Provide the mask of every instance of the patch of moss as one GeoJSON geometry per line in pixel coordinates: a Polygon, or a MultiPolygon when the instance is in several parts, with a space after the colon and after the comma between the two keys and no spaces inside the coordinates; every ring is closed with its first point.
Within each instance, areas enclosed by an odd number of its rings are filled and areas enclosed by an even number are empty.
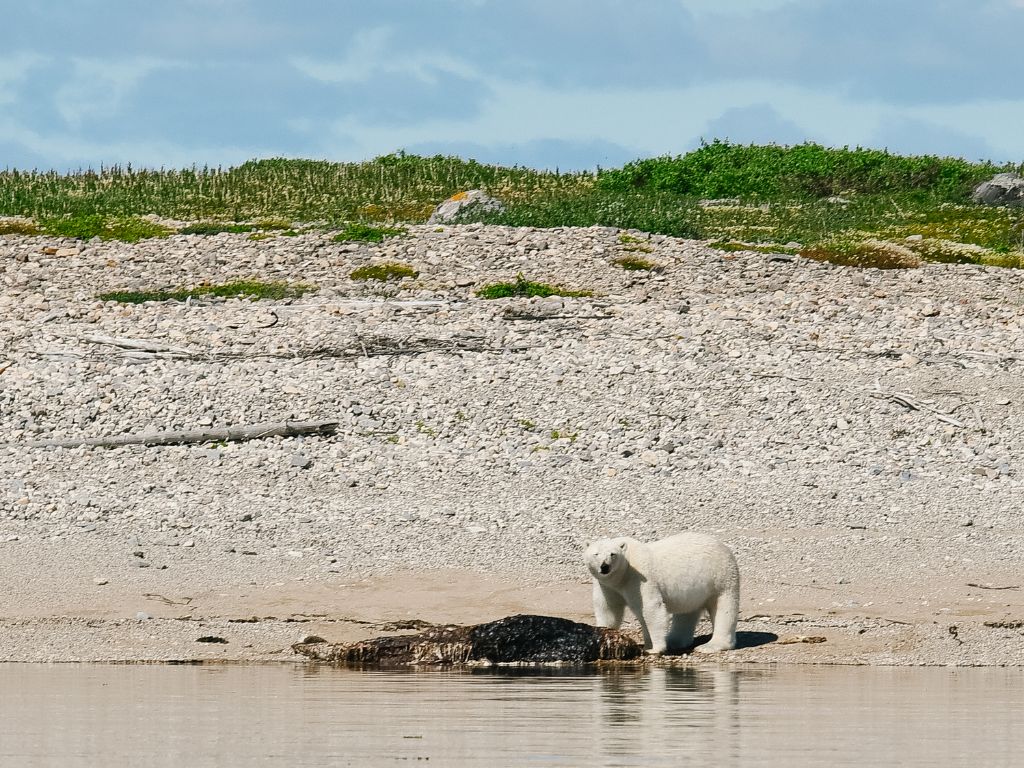
{"type": "Polygon", "coordinates": [[[376,227],[358,223],[349,223],[344,229],[334,236],[334,240],[340,242],[360,241],[367,242],[381,242],[386,239],[406,236],[407,230],[403,228],[376,227]]]}
{"type": "Polygon", "coordinates": [[[624,256],[614,260],[613,263],[625,270],[630,271],[656,271],[661,269],[660,266],[641,257],[631,256],[624,256]]]}
{"type": "Polygon", "coordinates": [[[908,269],[920,267],[923,261],[917,253],[907,247],[893,243],[869,238],[858,241],[836,241],[823,243],[800,251],[802,257],[844,266],[863,268],[890,269],[908,269]]]}
{"type": "Polygon", "coordinates": [[[417,277],[419,273],[410,265],[392,262],[388,262],[380,264],[364,266],[354,270],[349,277],[354,280],[376,280],[380,281],[397,280],[417,277]]]}
{"type": "Polygon", "coordinates": [[[485,286],[477,291],[477,296],[487,299],[493,299],[513,297],[545,297],[550,296],[583,297],[592,296],[594,292],[587,290],[575,290],[553,285],[528,281],[520,272],[515,282],[511,283],[496,283],[485,286]]]}
{"type": "Polygon", "coordinates": [[[245,280],[222,284],[204,284],[191,288],[182,288],[169,291],[162,290],[146,291],[116,291],[100,294],[97,298],[104,301],[138,304],[149,301],[184,301],[189,298],[202,297],[248,297],[254,299],[265,299],[278,300],[297,297],[316,290],[314,286],[303,284],[290,284],[278,281],[266,282],[251,280],[245,280]]]}
{"type": "Polygon", "coordinates": [[[168,228],[138,217],[128,217],[111,219],[94,214],[46,220],[41,223],[41,231],[56,236],[87,240],[97,237],[104,240],[117,240],[125,242],[137,242],[143,239],[167,237],[174,232],[168,228]]]}
{"type": "Polygon", "coordinates": [[[620,249],[625,252],[636,252],[649,253],[653,252],[653,248],[648,244],[646,240],[624,233],[620,233],[618,240],[620,245],[620,249]]]}
{"type": "Polygon", "coordinates": [[[23,235],[30,236],[39,234],[40,230],[38,226],[32,222],[21,220],[8,220],[4,221],[0,221],[0,235],[23,235]]]}

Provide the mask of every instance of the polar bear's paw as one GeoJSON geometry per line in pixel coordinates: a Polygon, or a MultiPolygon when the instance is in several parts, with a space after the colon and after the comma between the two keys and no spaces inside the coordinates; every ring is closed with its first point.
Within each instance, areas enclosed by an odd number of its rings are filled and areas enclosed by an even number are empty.
{"type": "Polygon", "coordinates": [[[695,647],[693,652],[707,654],[736,649],[734,642],[719,640],[711,640],[711,641],[695,647]]]}

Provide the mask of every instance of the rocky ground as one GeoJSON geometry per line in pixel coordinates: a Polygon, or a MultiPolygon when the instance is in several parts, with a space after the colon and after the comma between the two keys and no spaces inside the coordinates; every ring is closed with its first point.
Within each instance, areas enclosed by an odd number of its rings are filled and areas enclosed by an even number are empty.
{"type": "Polygon", "coordinates": [[[656,236],[623,243],[616,229],[537,230],[468,226],[412,228],[410,237],[377,244],[336,243],[320,232],[251,242],[245,235],[181,236],[135,244],[0,237],[0,513],[0,660],[275,659],[308,631],[338,641],[368,636],[401,620],[484,621],[513,612],[551,612],[581,620],[589,615],[589,589],[579,555],[586,540],[606,535],[658,538],[687,528],[717,533],[735,549],[744,579],[742,631],[751,647],[730,655],[731,660],[860,663],[1024,664],[1024,529],[1020,509],[1024,436],[1024,274],[996,268],[938,264],[906,271],[854,270],[783,255],[714,251],[699,242],[656,236]],[[339,420],[335,435],[163,447],[31,448],[26,441],[319,419],[339,420]],[[289,301],[210,300],[123,305],[95,300],[106,290],[169,288],[250,277],[311,283],[320,290],[289,301]],[[478,287],[517,276],[595,292],[592,298],[480,299],[478,287]],[[352,269],[388,260],[411,264],[420,276],[397,283],[352,281],[352,269]],[[661,265],[660,272],[628,272],[612,262],[636,254],[661,265]],[[825,642],[764,643],[773,638],[825,638],[825,642]]]}

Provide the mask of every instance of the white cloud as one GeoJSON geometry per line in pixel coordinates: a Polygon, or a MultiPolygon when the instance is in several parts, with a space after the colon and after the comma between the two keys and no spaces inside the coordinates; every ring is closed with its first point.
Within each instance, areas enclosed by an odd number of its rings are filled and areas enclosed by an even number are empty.
{"type": "Polygon", "coordinates": [[[71,77],[56,91],[55,101],[58,112],[69,125],[77,129],[88,118],[109,117],[117,112],[124,98],[130,94],[146,76],[157,70],[187,66],[181,62],[147,57],[136,57],[129,59],[72,58],[73,69],[71,77]]]}
{"type": "Polygon", "coordinates": [[[388,27],[376,27],[358,32],[344,57],[339,60],[326,60],[303,56],[292,57],[289,61],[298,71],[318,81],[328,83],[363,83],[380,74],[397,74],[408,75],[426,84],[436,84],[439,74],[452,74],[472,79],[480,77],[478,71],[467,62],[442,52],[397,52],[391,44],[393,33],[388,27]]]}
{"type": "Polygon", "coordinates": [[[46,63],[48,59],[41,55],[29,52],[23,52],[0,58],[0,105],[12,104],[17,100],[16,91],[17,86],[25,80],[33,68],[46,63]]]}
{"type": "Polygon", "coordinates": [[[185,144],[177,142],[172,138],[155,140],[125,141],[91,141],[83,139],[72,132],[60,131],[43,132],[31,129],[8,117],[0,117],[0,142],[20,146],[29,154],[38,158],[45,158],[46,165],[38,170],[56,169],[61,170],[91,167],[95,169],[101,165],[130,164],[136,167],[186,168],[196,165],[238,164],[258,155],[270,156],[276,154],[272,148],[259,148],[240,146],[208,146],[201,144],[185,144]]]}
{"type": "MultiPolygon", "coordinates": [[[[395,126],[367,125],[352,117],[332,122],[324,149],[329,154],[353,159],[368,157],[432,141],[513,144],[557,138],[577,142],[606,141],[629,149],[640,155],[684,152],[707,134],[709,124],[730,110],[770,105],[786,125],[828,144],[868,143],[887,114],[887,106],[845,100],[842,96],[773,82],[749,80],[682,88],[636,89],[575,89],[570,91],[501,81],[489,81],[490,94],[475,119],[439,119],[395,126]]],[[[763,141],[790,139],[765,135],[763,141]]]]}

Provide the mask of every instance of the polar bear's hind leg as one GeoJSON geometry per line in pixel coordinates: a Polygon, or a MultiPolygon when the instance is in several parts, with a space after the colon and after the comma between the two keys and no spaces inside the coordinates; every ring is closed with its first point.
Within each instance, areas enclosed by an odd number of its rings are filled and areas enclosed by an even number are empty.
{"type": "Polygon", "coordinates": [[[739,610],[739,599],[738,590],[732,590],[727,593],[719,595],[715,601],[708,608],[713,626],[713,633],[710,641],[700,646],[696,647],[696,651],[704,653],[736,649],[736,628],[739,610]]]}

